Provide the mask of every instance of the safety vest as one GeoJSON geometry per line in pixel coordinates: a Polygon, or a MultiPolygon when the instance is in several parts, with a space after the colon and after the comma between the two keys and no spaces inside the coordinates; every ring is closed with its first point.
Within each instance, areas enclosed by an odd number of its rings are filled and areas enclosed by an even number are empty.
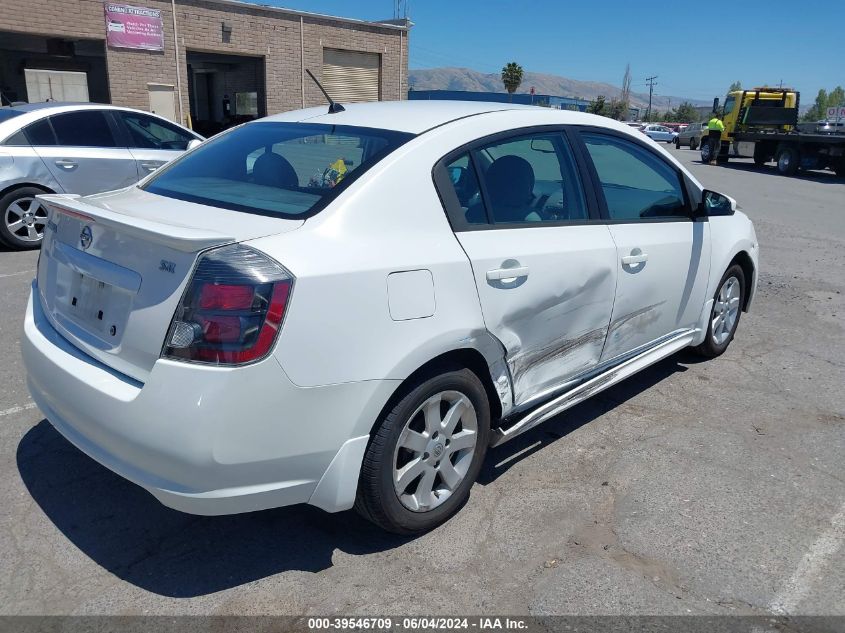
{"type": "Polygon", "coordinates": [[[724,131],[725,127],[721,120],[714,116],[708,123],[708,130],[712,131],[715,130],[720,132],[724,131]]]}

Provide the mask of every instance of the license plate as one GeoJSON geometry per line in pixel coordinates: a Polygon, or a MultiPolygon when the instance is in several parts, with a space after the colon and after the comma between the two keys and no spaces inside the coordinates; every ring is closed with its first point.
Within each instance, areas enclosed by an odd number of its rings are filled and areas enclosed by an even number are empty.
{"type": "Polygon", "coordinates": [[[109,323],[109,307],[111,303],[113,287],[103,282],[80,273],[75,272],[67,299],[66,313],[89,328],[99,331],[104,331],[109,323]]]}

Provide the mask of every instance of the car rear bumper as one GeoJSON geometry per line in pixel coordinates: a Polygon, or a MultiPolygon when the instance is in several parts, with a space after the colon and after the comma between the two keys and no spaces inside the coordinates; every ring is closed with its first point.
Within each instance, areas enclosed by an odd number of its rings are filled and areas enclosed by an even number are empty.
{"type": "Polygon", "coordinates": [[[358,473],[371,426],[396,386],[396,381],[366,381],[307,388],[294,386],[273,356],[257,364],[236,368],[220,368],[159,359],[144,385],[114,371],[75,348],[50,325],[34,291],[27,306],[22,347],[28,385],[34,401],[57,430],[82,451],[113,471],[148,490],[165,505],[193,514],[229,514],[307,502],[331,511],[347,509],[353,505],[358,473]]]}

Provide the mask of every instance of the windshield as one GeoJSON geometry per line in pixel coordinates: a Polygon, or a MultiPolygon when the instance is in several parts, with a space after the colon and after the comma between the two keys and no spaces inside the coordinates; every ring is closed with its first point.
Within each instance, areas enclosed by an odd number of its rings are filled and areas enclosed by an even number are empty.
{"type": "Polygon", "coordinates": [[[734,96],[730,96],[726,98],[724,106],[724,115],[728,115],[733,111],[736,100],[734,96]]]}
{"type": "Polygon", "coordinates": [[[221,208],[281,217],[307,217],[321,210],[348,185],[384,157],[409,140],[414,135],[386,130],[344,126],[289,123],[261,122],[243,125],[208,141],[161,171],[143,186],[146,191],[160,195],[221,208]]]}

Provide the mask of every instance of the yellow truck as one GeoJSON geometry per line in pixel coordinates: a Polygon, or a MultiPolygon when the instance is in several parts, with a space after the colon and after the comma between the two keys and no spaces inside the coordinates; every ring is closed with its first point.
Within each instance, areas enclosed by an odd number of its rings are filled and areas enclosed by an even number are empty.
{"type": "MultiPolygon", "coordinates": [[[[789,88],[762,87],[749,90],[739,90],[728,93],[720,113],[725,127],[716,159],[720,163],[726,163],[731,158],[753,158],[756,165],[763,166],[772,160],[776,161],[778,172],[784,175],[794,175],[801,169],[832,169],[841,177],[845,177],[845,134],[838,132],[804,132],[797,129],[801,93],[789,88]]],[[[701,148],[701,156],[704,163],[711,160],[711,143],[703,142],[701,148]]],[[[717,98],[714,102],[714,110],[719,111],[717,98]]]]}

